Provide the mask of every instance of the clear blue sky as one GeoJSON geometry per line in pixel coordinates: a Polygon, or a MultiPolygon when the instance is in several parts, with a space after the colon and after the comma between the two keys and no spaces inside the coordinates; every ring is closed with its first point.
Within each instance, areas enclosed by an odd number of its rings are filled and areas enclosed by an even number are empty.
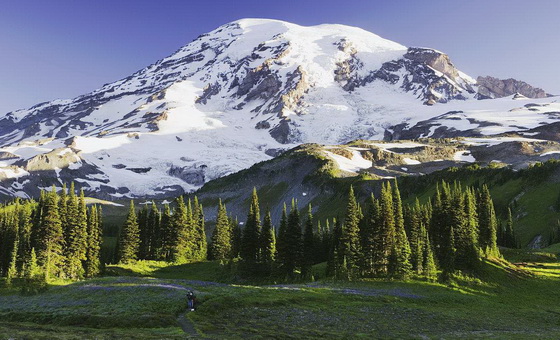
{"type": "Polygon", "coordinates": [[[472,76],[490,75],[520,79],[560,95],[560,1],[556,0],[352,0],[293,1],[289,0],[262,1],[244,0],[183,0],[135,1],[113,0],[82,1],[68,0],[38,1],[19,0],[15,1],[2,0],[0,9],[0,113],[34,105],[39,102],[60,98],[72,98],[124,77],[168,55],[200,35],[228,22],[247,17],[274,18],[305,25],[336,23],[358,26],[386,38],[408,46],[422,46],[435,48],[448,54],[459,68],[472,76]]]}

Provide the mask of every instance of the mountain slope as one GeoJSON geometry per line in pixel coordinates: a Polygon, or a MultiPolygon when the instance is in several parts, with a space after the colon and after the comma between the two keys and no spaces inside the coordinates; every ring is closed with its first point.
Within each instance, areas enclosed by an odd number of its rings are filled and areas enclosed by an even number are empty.
{"type": "Polygon", "coordinates": [[[340,25],[324,25],[304,27],[281,21],[260,19],[244,19],[227,24],[199,37],[173,54],[123,79],[71,100],[57,100],[0,116],[0,194],[7,196],[37,195],[39,189],[74,179],[92,195],[109,199],[140,196],[167,197],[198,188],[204,183],[270,158],[301,143],[339,144],[358,139],[397,139],[404,138],[489,135],[511,131],[526,131],[557,121],[560,107],[553,98],[536,99],[527,104],[506,98],[481,101],[476,81],[458,70],[446,55],[433,49],[405,47],[358,28],[340,25]]]}

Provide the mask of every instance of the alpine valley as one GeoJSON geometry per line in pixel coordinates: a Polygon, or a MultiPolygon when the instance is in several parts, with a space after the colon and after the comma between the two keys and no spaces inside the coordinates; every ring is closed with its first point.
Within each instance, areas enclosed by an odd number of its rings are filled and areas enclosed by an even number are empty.
{"type": "Polygon", "coordinates": [[[167,198],[194,191],[210,181],[274,158],[302,144],[314,143],[313,150],[331,161],[345,177],[365,173],[379,177],[425,174],[452,166],[475,162],[507,164],[517,169],[560,155],[560,104],[558,98],[518,80],[487,77],[474,78],[460,71],[445,53],[430,48],[406,47],[355,27],[339,25],[300,26],[282,21],[259,19],[244,19],[227,24],[199,37],[171,55],[125,78],[73,99],[52,101],[0,115],[0,197],[37,197],[41,189],[74,181],[90,196],[110,200],[125,198],[167,198]]]}

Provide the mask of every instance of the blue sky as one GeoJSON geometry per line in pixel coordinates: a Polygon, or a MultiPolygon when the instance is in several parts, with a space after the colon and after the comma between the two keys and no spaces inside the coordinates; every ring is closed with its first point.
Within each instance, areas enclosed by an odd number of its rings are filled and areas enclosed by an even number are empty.
{"type": "Polygon", "coordinates": [[[404,45],[432,47],[447,53],[460,69],[472,76],[491,75],[503,78],[511,77],[524,80],[549,92],[560,94],[560,0],[475,0],[463,1],[445,0],[416,1],[382,0],[262,1],[242,0],[194,1],[184,0],[88,1],[60,0],[48,1],[6,0],[0,4],[0,113],[34,105],[39,102],[60,98],[72,98],[124,77],[172,53],[198,36],[228,22],[247,17],[271,18],[289,21],[302,25],[337,23],[357,26],[404,45]]]}

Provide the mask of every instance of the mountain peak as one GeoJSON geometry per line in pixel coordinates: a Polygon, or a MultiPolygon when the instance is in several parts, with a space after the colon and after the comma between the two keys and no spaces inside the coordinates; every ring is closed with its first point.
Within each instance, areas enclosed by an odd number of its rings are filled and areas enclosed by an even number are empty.
{"type": "Polygon", "coordinates": [[[22,192],[24,186],[33,193],[43,187],[77,180],[90,194],[110,198],[145,196],[169,196],[196,189],[207,181],[250,166],[301,143],[339,144],[356,139],[475,135],[533,128],[547,118],[539,114],[522,124],[494,122],[494,117],[480,117],[479,112],[494,112],[497,117],[511,116],[512,102],[491,104],[476,100],[478,86],[473,79],[458,70],[446,54],[429,48],[409,48],[356,27],[328,24],[307,27],[277,20],[261,19],[240,19],[202,35],[173,54],[125,78],[73,99],[53,101],[0,116],[0,155],[10,155],[0,161],[0,181],[5,188],[2,193],[12,195],[22,192]]]}

